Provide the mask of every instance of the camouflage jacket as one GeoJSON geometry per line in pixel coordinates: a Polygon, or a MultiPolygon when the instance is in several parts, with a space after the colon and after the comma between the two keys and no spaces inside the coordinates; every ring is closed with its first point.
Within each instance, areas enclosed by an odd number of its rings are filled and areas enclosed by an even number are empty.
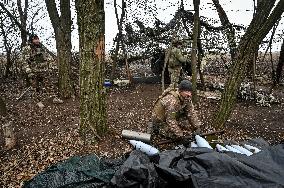
{"type": "Polygon", "coordinates": [[[33,73],[35,73],[44,72],[48,70],[48,64],[46,58],[46,53],[41,44],[37,47],[33,45],[29,44],[28,44],[24,47],[23,47],[21,55],[21,63],[23,71],[28,74],[33,73]]]}
{"type": "Polygon", "coordinates": [[[154,108],[152,114],[152,119],[154,126],[162,126],[158,128],[164,129],[167,137],[183,136],[183,132],[193,131],[200,127],[201,123],[198,118],[198,117],[191,100],[186,101],[182,98],[177,90],[168,91],[163,93],[158,99],[155,103],[154,108]]]}
{"type": "Polygon", "coordinates": [[[178,68],[182,67],[182,63],[185,63],[187,59],[182,55],[181,50],[175,47],[172,47],[171,52],[170,50],[169,61],[169,65],[168,63],[169,68],[175,69],[173,68],[178,68]]]}

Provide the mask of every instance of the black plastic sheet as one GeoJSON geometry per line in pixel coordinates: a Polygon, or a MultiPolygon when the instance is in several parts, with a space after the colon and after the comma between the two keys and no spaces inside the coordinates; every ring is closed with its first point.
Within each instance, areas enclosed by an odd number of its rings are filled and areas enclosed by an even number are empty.
{"type": "Polygon", "coordinates": [[[155,169],[154,163],[151,162],[148,156],[147,156],[143,153],[139,151],[134,150],[130,155],[128,158],[115,174],[111,181],[112,181],[113,185],[115,185],[118,187],[158,187],[159,182],[159,178],[157,173],[155,169]]]}
{"type": "MultiPolygon", "coordinates": [[[[161,171],[167,175],[168,183],[173,186],[177,182],[181,183],[185,182],[192,183],[192,187],[204,188],[213,187],[280,187],[284,187],[284,145],[279,145],[270,147],[258,153],[251,156],[248,156],[231,152],[223,153],[216,152],[212,150],[204,148],[194,148],[183,151],[180,155],[173,158],[170,166],[166,166],[162,160],[157,167],[157,171],[161,171]]],[[[164,159],[176,155],[176,152],[169,152],[166,154],[162,154],[164,159]]]]}
{"type": "Polygon", "coordinates": [[[49,187],[53,188],[58,187],[136,187],[142,188],[147,187],[171,187],[218,188],[222,188],[265,187],[284,187],[284,144],[272,146],[262,143],[261,152],[248,156],[241,154],[230,152],[221,153],[207,148],[189,148],[165,151],[155,156],[149,157],[144,153],[135,150],[131,152],[127,159],[123,158],[110,161],[100,160],[94,155],[83,157],[74,157],[66,161],[50,167],[44,172],[37,175],[33,179],[26,183],[24,187],[49,187]]]}
{"type": "Polygon", "coordinates": [[[137,187],[137,185],[144,185],[142,187],[193,187],[197,188],[228,187],[240,188],[247,187],[284,187],[284,144],[280,145],[267,147],[259,153],[248,156],[241,154],[231,152],[221,153],[205,148],[192,148],[166,151],[161,153],[155,157],[159,158],[151,161],[155,166],[156,174],[153,170],[151,163],[145,159],[147,156],[136,151],[130,154],[131,158],[125,162],[117,172],[112,180],[113,185],[120,187],[137,187]],[[148,175],[148,179],[154,180],[157,182],[149,181],[145,184],[146,175],[140,172],[145,168],[145,164],[150,167],[147,170],[151,169],[151,173],[145,173],[148,175]],[[136,176],[132,178],[128,169],[131,169],[131,173],[136,174],[136,176]],[[141,174],[141,176],[137,176],[137,174],[141,174]],[[139,182],[139,177],[142,180],[139,182]]]}

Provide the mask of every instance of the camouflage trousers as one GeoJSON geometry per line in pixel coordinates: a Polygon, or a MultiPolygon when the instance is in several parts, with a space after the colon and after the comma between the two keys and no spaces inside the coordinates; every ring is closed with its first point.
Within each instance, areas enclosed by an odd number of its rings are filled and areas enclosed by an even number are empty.
{"type": "MultiPolygon", "coordinates": [[[[160,120],[151,120],[153,121],[148,124],[148,128],[147,132],[150,134],[159,135],[165,138],[175,138],[176,136],[172,131],[171,132],[168,124],[167,126],[167,123],[159,121],[160,120]]],[[[181,119],[180,117],[178,121],[180,129],[188,135],[189,135],[194,131],[196,130],[196,127],[192,126],[189,122],[186,117],[182,117],[181,119]]]]}
{"type": "Polygon", "coordinates": [[[155,121],[155,120],[151,122],[149,122],[148,127],[147,133],[154,135],[159,135],[160,137],[169,138],[174,138],[174,134],[172,134],[169,130],[168,126],[166,125],[167,124],[159,121],[155,121]]]}
{"type": "Polygon", "coordinates": [[[168,133],[165,129],[167,126],[164,124],[160,122],[154,122],[156,121],[152,122],[154,121],[148,123],[148,128],[147,133],[150,134],[151,134],[151,144],[155,147],[156,147],[160,150],[164,150],[164,149],[168,150],[169,149],[173,149],[175,144],[159,145],[159,142],[163,140],[167,140],[173,138],[171,134],[168,134],[168,133]]]}
{"type": "Polygon", "coordinates": [[[176,68],[172,69],[174,68],[168,68],[168,70],[170,74],[171,83],[169,87],[173,88],[177,88],[178,84],[180,80],[180,78],[181,68],[180,67],[176,68]]]}
{"type": "Polygon", "coordinates": [[[32,88],[37,92],[45,92],[46,90],[46,81],[47,83],[46,76],[47,76],[46,73],[40,72],[39,73],[35,73],[35,75],[33,77],[28,79],[28,85],[33,87],[32,88]]]}
{"type": "MultiPolygon", "coordinates": [[[[166,140],[171,140],[176,138],[176,135],[172,133],[169,129],[168,125],[165,123],[157,121],[153,121],[148,123],[148,128],[147,133],[150,134],[151,134],[151,142],[153,145],[161,150],[167,150],[177,148],[175,147],[179,144],[177,143],[175,143],[175,142],[167,144],[159,145],[160,142],[166,140]]],[[[191,135],[192,131],[188,131],[186,135],[191,135]]],[[[183,128],[182,126],[181,128],[183,128]]]]}

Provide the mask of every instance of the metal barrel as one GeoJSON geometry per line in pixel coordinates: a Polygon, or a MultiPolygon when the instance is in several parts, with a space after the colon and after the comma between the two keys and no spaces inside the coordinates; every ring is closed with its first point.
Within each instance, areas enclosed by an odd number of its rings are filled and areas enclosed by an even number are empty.
{"type": "Polygon", "coordinates": [[[150,143],[151,138],[151,134],[139,132],[128,130],[123,130],[122,133],[122,137],[128,139],[132,140],[136,140],[148,143],[150,143]]]}

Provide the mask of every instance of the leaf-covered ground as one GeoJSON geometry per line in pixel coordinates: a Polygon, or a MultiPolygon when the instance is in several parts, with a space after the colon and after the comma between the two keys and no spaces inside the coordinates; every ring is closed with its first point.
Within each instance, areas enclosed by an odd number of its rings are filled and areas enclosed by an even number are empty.
{"type": "MultiPolygon", "coordinates": [[[[12,81],[8,81],[1,84],[1,92],[6,101],[9,114],[5,119],[1,118],[1,124],[11,120],[16,135],[17,143],[15,147],[8,151],[4,150],[4,142],[2,130],[0,134],[0,187],[20,187],[24,181],[29,179],[49,166],[72,156],[94,153],[101,157],[115,158],[124,154],[132,150],[132,146],[120,136],[123,129],[145,132],[151,113],[153,103],[161,92],[161,84],[138,84],[132,87],[116,88],[111,88],[108,92],[108,119],[109,133],[98,142],[86,142],[81,139],[79,133],[79,97],[65,100],[63,104],[56,104],[52,103],[54,96],[52,93],[39,95],[29,92],[20,100],[16,102],[16,98],[24,89],[20,82],[12,81]],[[41,109],[36,104],[40,98],[45,107],[41,109]]],[[[238,102],[231,117],[224,128],[225,133],[220,139],[231,139],[237,141],[243,140],[251,138],[262,137],[271,144],[275,144],[283,142],[284,134],[284,128],[283,124],[284,116],[284,112],[283,103],[274,104],[270,107],[259,106],[252,102],[238,102]]],[[[203,123],[202,132],[208,132],[214,130],[211,126],[212,117],[218,106],[218,101],[199,96],[200,101],[198,109],[199,116],[203,123]]]]}

